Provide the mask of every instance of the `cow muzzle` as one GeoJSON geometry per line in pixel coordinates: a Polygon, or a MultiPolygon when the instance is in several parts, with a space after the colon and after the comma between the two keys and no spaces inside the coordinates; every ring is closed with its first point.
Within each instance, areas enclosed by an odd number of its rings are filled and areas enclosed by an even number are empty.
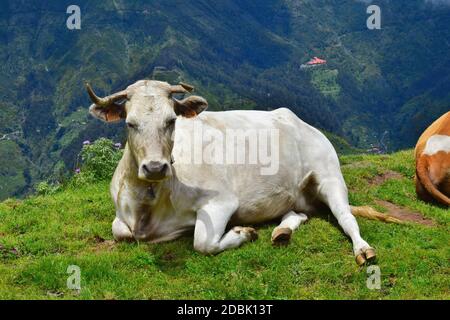
{"type": "Polygon", "coordinates": [[[169,170],[169,166],[168,162],[152,161],[144,163],[140,166],[139,173],[139,177],[140,179],[154,182],[163,180],[167,177],[169,170]]]}

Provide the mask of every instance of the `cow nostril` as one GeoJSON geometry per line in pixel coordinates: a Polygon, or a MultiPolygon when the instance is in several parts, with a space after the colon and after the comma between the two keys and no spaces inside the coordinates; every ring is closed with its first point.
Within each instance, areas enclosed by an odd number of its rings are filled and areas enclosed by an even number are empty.
{"type": "Polygon", "coordinates": [[[161,167],[161,168],[160,172],[163,173],[165,173],[167,169],[168,166],[165,162],[161,167]]]}
{"type": "Polygon", "coordinates": [[[142,168],[143,168],[144,173],[147,174],[151,173],[150,169],[148,168],[146,164],[143,164],[142,168]]]}

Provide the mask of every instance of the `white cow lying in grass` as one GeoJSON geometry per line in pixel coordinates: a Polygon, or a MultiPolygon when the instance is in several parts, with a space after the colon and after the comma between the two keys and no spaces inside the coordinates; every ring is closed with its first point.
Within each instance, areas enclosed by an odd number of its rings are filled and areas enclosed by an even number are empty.
{"type": "Polygon", "coordinates": [[[255,229],[243,226],[256,224],[280,218],[282,223],[274,229],[272,236],[273,244],[288,243],[293,231],[320,207],[328,206],[345,233],[351,238],[357,263],[361,264],[375,258],[375,251],[360,235],[359,228],[348,203],[347,190],[336,153],[332,145],[322,133],[304,122],[288,109],[280,109],[269,112],[257,111],[202,112],[207,108],[206,100],[197,96],[190,96],[180,101],[174,98],[173,94],[184,94],[192,91],[193,87],[183,84],[172,86],[165,82],[141,80],[124,90],[104,98],[98,98],[88,84],[87,89],[94,104],[90,108],[91,115],[108,122],[125,119],[128,127],[128,140],[124,154],[115,172],[111,185],[111,192],[116,208],[116,217],[112,225],[112,231],[116,240],[142,240],[156,242],[171,240],[190,230],[194,230],[194,249],[205,254],[215,254],[227,249],[234,248],[257,238],[255,229]],[[193,161],[192,150],[203,151],[212,143],[203,137],[195,140],[196,131],[199,126],[210,136],[219,140],[229,132],[245,131],[250,134],[244,138],[244,149],[238,152],[246,152],[238,163],[219,161],[227,158],[233,160],[227,153],[235,151],[239,143],[235,141],[193,161]],[[271,132],[271,160],[275,161],[270,168],[257,160],[256,153],[261,156],[264,139],[260,132],[271,132]],[[251,146],[252,139],[260,139],[259,144],[251,146]]]}

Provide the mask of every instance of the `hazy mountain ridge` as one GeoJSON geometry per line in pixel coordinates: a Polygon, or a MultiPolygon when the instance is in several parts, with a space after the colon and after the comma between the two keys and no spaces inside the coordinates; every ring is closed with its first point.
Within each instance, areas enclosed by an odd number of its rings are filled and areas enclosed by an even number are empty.
{"type": "Polygon", "coordinates": [[[436,7],[422,0],[376,2],[382,9],[382,30],[367,30],[366,25],[366,4],[352,0],[340,1],[310,0],[212,1],[79,1],[82,14],[82,29],[70,31],[65,26],[69,1],[3,1],[0,5],[0,91],[2,95],[0,121],[0,135],[17,133],[0,141],[0,197],[23,193],[35,181],[52,175],[55,179],[71,171],[82,141],[105,135],[121,140],[124,135],[120,125],[101,125],[88,117],[87,108],[90,103],[84,91],[83,81],[88,79],[101,95],[120,89],[141,78],[157,78],[174,82],[182,80],[196,84],[198,94],[206,96],[212,109],[255,108],[264,109],[288,106],[307,122],[345,138],[358,147],[366,147],[377,140],[385,130],[389,130],[389,147],[394,148],[411,146],[420,132],[430,121],[449,109],[450,75],[450,12],[448,7],[436,7]],[[329,64],[322,69],[300,71],[300,65],[315,55],[326,58],[329,64]],[[18,166],[15,170],[6,154],[14,154],[18,166]]]}

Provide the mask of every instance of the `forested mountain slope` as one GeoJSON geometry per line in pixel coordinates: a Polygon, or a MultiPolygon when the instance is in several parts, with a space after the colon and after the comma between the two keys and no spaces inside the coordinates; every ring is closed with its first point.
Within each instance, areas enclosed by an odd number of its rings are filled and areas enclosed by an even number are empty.
{"type": "Polygon", "coordinates": [[[399,1],[376,1],[382,10],[382,30],[369,30],[366,25],[368,1],[342,0],[287,0],[191,1],[169,0],[148,1],[138,0],[78,1],[81,11],[81,30],[69,30],[66,26],[66,10],[72,1],[4,0],[0,5],[0,198],[26,193],[36,180],[59,179],[72,171],[83,140],[107,136],[123,141],[123,128],[119,125],[103,125],[88,117],[87,109],[90,103],[83,87],[83,81],[88,79],[99,93],[105,94],[118,90],[139,79],[152,78],[176,82],[182,80],[197,86],[197,93],[207,98],[213,110],[245,108],[271,109],[286,105],[307,122],[343,138],[356,147],[366,148],[372,143],[378,143],[382,135],[389,150],[412,146],[420,133],[431,121],[450,108],[450,7],[442,1],[437,5],[425,0],[399,1]],[[299,67],[313,56],[325,58],[328,62],[325,66],[304,70],[299,67]]]}

